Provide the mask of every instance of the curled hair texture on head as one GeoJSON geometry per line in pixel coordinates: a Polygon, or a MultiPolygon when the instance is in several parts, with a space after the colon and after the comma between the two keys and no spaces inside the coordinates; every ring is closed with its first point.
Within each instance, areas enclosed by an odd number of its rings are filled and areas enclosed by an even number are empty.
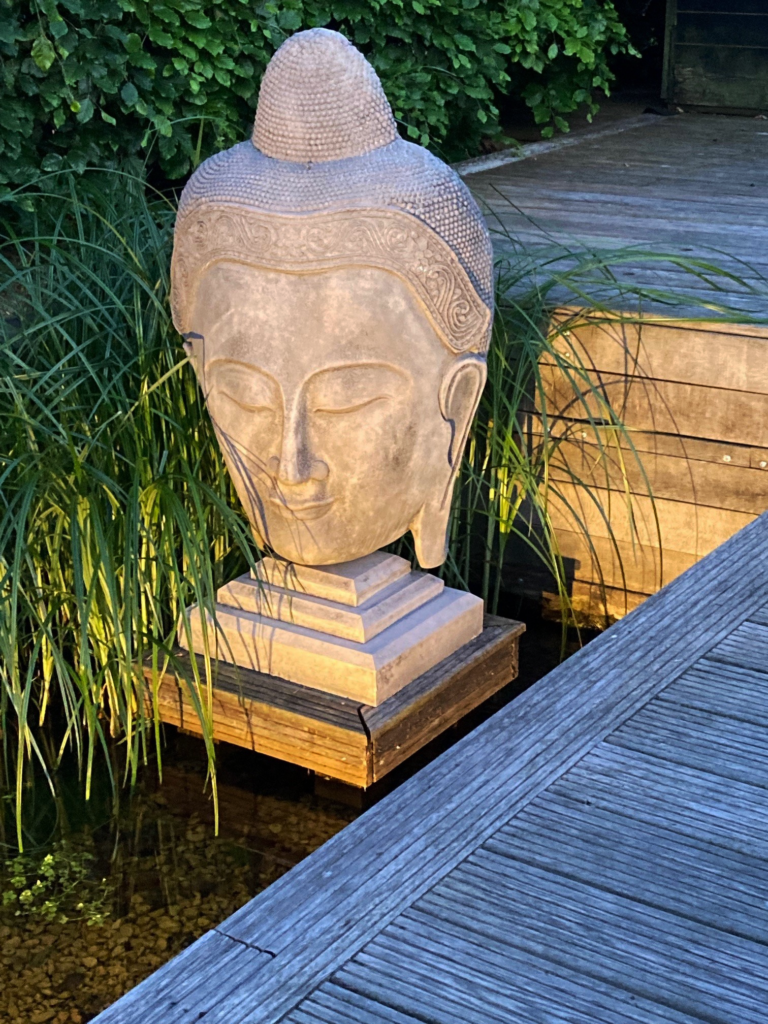
{"type": "Polygon", "coordinates": [[[306,163],[333,161],[363,155],[398,139],[396,123],[380,82],[373,68],[357,49],[341,34],[322,28],[292,35],[277,51],[268,65],[261,84],[252,140],[254,146],[265,155],[282,161],[306,163]]]}
{"type": "Polygon", "coordinates": [[[378,266],[400,276],[421,300],[440,337],[454,352],[485,352],[489,343],[493,297],[492,249],[486,224],[468,189],[452,169],[423,148],[399,139],[391,110],[374,69],[342,35],[325,29],[314,29],[291,36],[273,56],[262,81],[252,140],[210,157],[191,177],[182,194],[176,228],[172,272],[172,301],[175,326],[184,334],[200,275],[212,264],[227,259],[266,269],[300,272],[355,265],[378,266]]]}

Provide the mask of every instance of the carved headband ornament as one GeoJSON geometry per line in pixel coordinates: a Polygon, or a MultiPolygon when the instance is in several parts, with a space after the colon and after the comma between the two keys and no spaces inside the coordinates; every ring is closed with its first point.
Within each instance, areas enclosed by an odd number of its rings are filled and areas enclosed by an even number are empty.
{"type": "Polygon", "coordinates": [[[172,270],[172,309],[177,330],[187,333],[198,280],[208,267],[225,260],[282,272],[304,273],[351,266],[375,266],[400,276],[422,302],[439,336],[454,352],[486,352],[492,323],[493,275],[490,238],[481,213],[465,185],[449,167],[426,150],[399,138],[390,106],[372,66],[341,34],[323,29],[314,29],[291,36],[272,57],[262,81],[252,138],[206,160],[191,177],[182,194],[176,226],[172,270]]]}

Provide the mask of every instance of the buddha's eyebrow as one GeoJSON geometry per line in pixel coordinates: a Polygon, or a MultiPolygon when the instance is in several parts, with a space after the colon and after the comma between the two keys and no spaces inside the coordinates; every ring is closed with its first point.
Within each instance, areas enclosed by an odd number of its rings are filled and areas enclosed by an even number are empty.
{"type": "Polygon", "coordinates": [[[262,377],[279,389],[279,383],[273,375],[261,367],[240,360],[217,356],[212,359],[205,364],[206,373],[214,372],[229,367],[235,368],[243,372],[262,377]]]}
{"type": "Polygon", "coordinates": [[[322,367],[314,371],[306,378],[305,386],[310,384],[317,378],[324,375],[335,375],[350,371],[364,371],[383,372],[398,376],[408,381],[410,375],[403,369],[393,364],[377,361],[354,361],[322,367]]]}

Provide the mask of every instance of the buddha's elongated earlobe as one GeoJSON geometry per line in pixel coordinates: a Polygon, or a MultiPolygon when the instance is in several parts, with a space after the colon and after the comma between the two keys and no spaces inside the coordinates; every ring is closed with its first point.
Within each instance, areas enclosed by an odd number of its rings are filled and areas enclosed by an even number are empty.
{"type": "Polygon", "coordinates": [[[456,358],[443,379],[439,396],[440,412],[451,430],[446,456],[446,468],[444,482],[424,504],[410,526],[417,558],[422,568],[433,568],[442,564],[447,554],[447,534],[453,488],[471,424],[480,399],[487,375],[485,360],[472,354],[456,358]]]}

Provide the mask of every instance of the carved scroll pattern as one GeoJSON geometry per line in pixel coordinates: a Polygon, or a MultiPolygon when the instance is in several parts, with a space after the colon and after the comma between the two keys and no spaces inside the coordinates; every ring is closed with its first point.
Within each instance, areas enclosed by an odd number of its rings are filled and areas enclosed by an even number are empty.
{"type": "Polygon", "coordinates": [[[186,209],[178,220],[172,269],[174,322],[181,333],[188,329],[188,315],[192,307],[197,280],[204,269],[217,261],[230,260],[287,272],[355,265],[377,266],[390,271],[404,279],[420,297],[445,343],[456,352],[487,351],[492,313],[477,294],[467,274],[450,248],[430,229],[411,216],[392,210],[361,210],[305,215],[270,215],[220,203],[186,209]]]}

